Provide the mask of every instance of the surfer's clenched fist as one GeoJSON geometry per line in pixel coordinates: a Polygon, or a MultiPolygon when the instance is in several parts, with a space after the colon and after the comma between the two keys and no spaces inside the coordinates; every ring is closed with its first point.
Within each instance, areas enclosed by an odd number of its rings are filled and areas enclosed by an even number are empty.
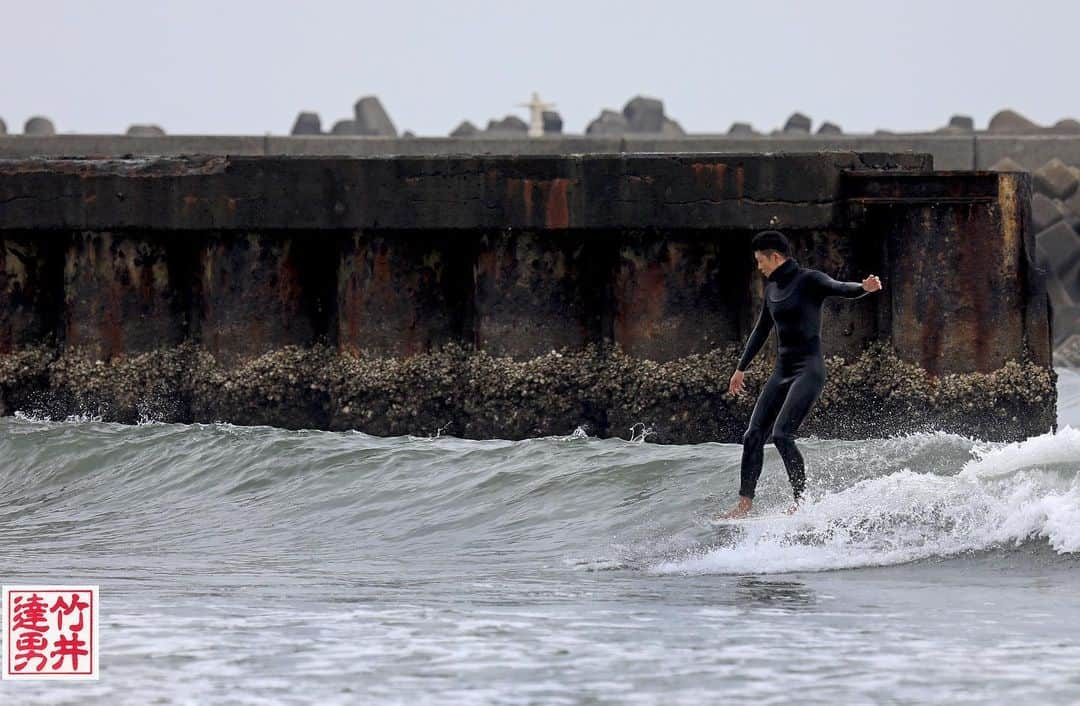
{"type": "Polygon", "coordinates": [[[862,281],[862,288],[868,292],[880,291],[883,286],[880,279],[875,275],[870,275],[862,281]]]}

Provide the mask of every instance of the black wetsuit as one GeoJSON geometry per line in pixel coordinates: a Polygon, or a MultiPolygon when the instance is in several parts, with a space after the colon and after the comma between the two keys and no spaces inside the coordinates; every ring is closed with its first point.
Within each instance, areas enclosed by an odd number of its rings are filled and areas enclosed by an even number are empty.
{"type": "Polygon", "coordinates": [[[744,371],[766,340],[775,323],[778,340],[778,354],[775,368],[760,393],[743,439],[740,495],[752,498],[762,469],[764,444],[771,439],[782,456],[797,502],[805,486],[805,463],[794,442],[796,431],[815,403],[825,382],[825,367],[821,350],[820,323],[822,302],[829,296],[856,298],[868,294],[859,282],[840,282],[817,270],[800,267],[795,259],[790,257],[769,275],[764,294],[765,304],[736,368],[744,371]]]}

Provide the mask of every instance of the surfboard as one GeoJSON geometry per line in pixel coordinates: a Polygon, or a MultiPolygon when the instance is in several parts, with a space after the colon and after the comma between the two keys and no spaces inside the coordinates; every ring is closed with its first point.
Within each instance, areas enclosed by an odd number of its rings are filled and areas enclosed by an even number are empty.
{"type": "Polygon", "coordinates": [[[755,525],[772,523],[773,524],[795,524],[804,521],[796,514],[791,515],[783,513],[777,513],[775,514],[769,514],[746,516],[739,518],[732,518],[712,517],[707,520],[708,524],[717,527],[755,525]]]}

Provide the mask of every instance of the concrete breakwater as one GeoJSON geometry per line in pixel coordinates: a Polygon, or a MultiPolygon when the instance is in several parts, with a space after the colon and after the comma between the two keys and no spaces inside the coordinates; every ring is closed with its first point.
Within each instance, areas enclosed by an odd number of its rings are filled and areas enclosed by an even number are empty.
{"type": "Polygon", "coordinates": [[[811,135],[806,116],[793,115],[784,130],[768,134],[735,130],[727,134],[666,134],[660,127],[666,124],[662,104],[635,99],[623,109],[629,115],[650,117],[639,131],[608,133],[599,130],[586,135],[555,133],[533,138],[525,137],[523,122],[517,132],[498,129],[477,132],[468,137],[409,137],[331,134],[295,134],[291,136],[211,136],[132,133],[128,135],[33,134],[0,136],[0,157],[75,156],[106,157],[185,154],[374,156],[379,155],[486,154],[665,153],[723,153],[812,152],[825,150],[929,153],[938,169],[969,170],[1030,171],[1034,177],[1032,211],[1041,268],[1047,272],[1058,365],[1080,366],[1080,187],[1080,128],[1074,120],[1062,120],[1052,127],[1042,128],[1011,111],[1002,111],[992,119],[988,130],[974,130],[972,121],[956,115],[948,128],[928,133],[843,134],[826,129],[811,135]],[[642,113],[641,101],[652,106],[642,113]]]}
{"type": "MultiPolygon", "coordinates": [[[[824,341],[830,381],[804,432],[848,438],[935,427],[995,439],[1018,439],[1053,428],[1055,397],[1046,289],[1029,226],[1030,175],[1019,173],[934,171],[929,155],[839,152],[810,154],[596,154],[563,156],[273,157],[165,157],[130,159],[29,159],[0,161],[0,411],[59,416],[82,413],[120,420],[227,421],[403,434],[517,438],[585,429],[602,436],[638,434],[659,442],[738,441],[754,400],[726,395],[727,380],[761,303],[762,280],[753,265],[749,239],[759,228],[780,227],[792,238],[799,261],[845,281],[879,273],[887,288],[874,298],[826,302],[824,341]]],[[[771,365],[771,343],[749,375],[752,395],[771,365]]]]}

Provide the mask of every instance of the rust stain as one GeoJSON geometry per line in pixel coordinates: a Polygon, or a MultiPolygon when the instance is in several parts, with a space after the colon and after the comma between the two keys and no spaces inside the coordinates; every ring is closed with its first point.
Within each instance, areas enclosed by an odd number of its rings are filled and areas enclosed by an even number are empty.
{"type": "Polygon", "coordinates": [[[493,279],[497,284],[499,281],[499,271],[496,253],[491,249],[486,249],[478,255],[475,267],[477,279],[481,276],[493,279]]]}
{"type": "Polygon", "coordinates": [[[565,229],[569,227],[570,218],[567,192],[570,180],[566,178],[555,178],[549,182],[545,182],[541,185],[542,193],[546,203],[545,216],[545,226],[550,229],[565,229]]]}
{"type": "Polygon", "coordinates": [[[115,292],[111,291],[106,309],[103,314],[100,330],[102,339],[101,356],[106,362],[124,351],[124,335],[115,308],[120,306],[115,292]]]}
{"type": "Polygon", "coordinates": [[[718,199],[725,197],[726,187],[726,179],[727,165],[722,163],[693,163],[691,167],[695,175],[696,184],[706,193],[713,192],[718,199]]]}
{"type": "Polygon", "coordinates": [[[372,260],[372,282],[377,285],[381,286],[385,286],[389,284],[392,278],[392,272],[390,254],[384,249],[382,249],[373,255],[372,260]]]}
{"type": "Polygon", "coordinates": [[[339,298],[341,303],[339,322],[339,336],[341,349],[354,352],[359,350],[358,342],[360,335],[360,321],[365,313],[365,303],[361,295],[358,280],[357,261],[362,258],[362,247],[359,236],[353,235],[352,252],[340,259],[338,280],[340,284],[339,298]]]}
{"type": "Polygon", "coordinates": [[[614,324],[616,340],[629,350],[637,343],[654,339],[659,325],[663,320],[667,295],[667,268],[657,259],[646,259],[635,253],[623,252],[624,261],[616,277],[616,308],[614,324]]]}
{"type": "Polygon", "coordinates": [[[236,211],[237,202],[235,198],[229,197],[228,196],[226,204],[229,213],[235,215],[236,211]]]}
{"type": "Polygon", "coordinates": [[[1012,329],[1010,316],[994,317],[992,310],[993,302],[1009,296],[1009,292],[1003,291],[995,292],[993,288],[1001,282],[993,275],[996,267],[1004,255],[1001,239],[994,236],[992,225],[985,209],[976,203],[956,208],[956,227],[961,236],[957,280],[963,282],[964,301],[974,313],[970,335],[962,339],[974,348],[975,369],[979,372],[989,372],[1001,361],[990,361],[988,347],[1003,329],[1012,329]]]}
{"type": "Polygon", "coordinates": [[[521,182],[522,195],[525,208],[525,221],[530,224],[532,223],[533,201],[533,183],[531,179],[523,179],[521,182]]]}
{"type": "MultiPolygon", "coordinates": [[[[122,243],[114,243],[111,234],[104,234],[88,244],[92,250],[101,249],[100,258],[102,274],[108,271],[107,278],[103,283],[105,288],[104,307],[99,325],[101,345],[100,350],[102,358],[107,361],[124,350],[124,336],[122,326],[123,317],[122,306],[122,285],[118,280],[128,274],[126,264],[122,262],[123,254],[122,249],[117,257],[116,251],[122,243]],[[112,262],[103,262],[108,255],[112,255],[112,262]]],[[[96,286],[99,282],[90,282],[91,286],[96,286]]],[[[90,277],[94,276],[91,271],[90,277]]]]}
{"type": "Polygon", "coordinates": [[[84,205],[91,205],[95,203],[97,199],[97,194],[89,194],[83,198],[84,205]]]}
{"type": "Polygon", "coordinates": [[[132,278],[137,284],[136,290],[142,300],[153,305],[155,301],[155,286],[157,277],[155,275],[154,266],[157,259],[155,255],[142,252],[139,256],[130,258],[127,264],[132,273],[132,278]]]}
{"type": "Polygon", "coordinates": [[[512,177],[506,179],[506,191],[505,196],[509,211],[513,214],[516,201],[516,194],[520,191],[524,212],[524,222],[531,225],[533,210],[533,190],[534,184],[539,185],[543,188],[544,182],[526,178],[518,178],[512,177]]]}
{"type": "Polygon", "coordinates": [[[1020,254],[1022,250],[1020,235],[1018,207],[1019,203],[1016,191],[1016,176],[1012,174],[998,174],[998,207],[1000,215],[1001,231],[1001,250],[1008,255],[1000,260],[1001,267],[1000,276],[1007,278],[1017,277],[1020,267],[1020,254]]]}
{"type": "Polygon", "coordinates": [[[278,256],[278,299],[283,309],[292,312],[298,311],[302,295],[302,289],[299,274],[287,250],[278,256]]]}
{"type": "Polygon", "coordinates": [[[736,166],[735,175],[735,194],[736,198],[741,199],[744,197],[745,189],[745,171],[743,165],[736,166]]]}

